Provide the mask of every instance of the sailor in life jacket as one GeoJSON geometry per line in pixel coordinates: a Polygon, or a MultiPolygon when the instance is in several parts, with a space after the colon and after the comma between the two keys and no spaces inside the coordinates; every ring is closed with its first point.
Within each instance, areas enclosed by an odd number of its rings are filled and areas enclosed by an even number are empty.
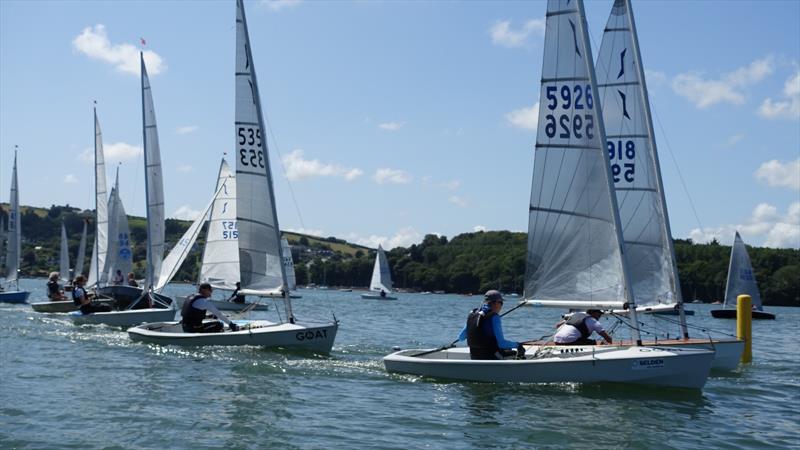
{"type": "Polygon", "coordinates": [[[572,316],[559,322],[556,326],[558,329],[554,337],[554,342],[558,345],[595,345],[597,341],[588,338],[595,332],[601,336],[608,344],[612,344],[612,339],[599,322],[599,320],[603,313],[601,310],[593,309],[589,309],[584,313],[580,312],[572,314],[572,316]]]}
{"type": "Polygon", "coordinates": [[[506,340],[503,335],[500,311],[503,305],[503,299],[501,293],[496,290],[490,290],[485,293],[484,304],[480,307],[471,311],[466,320],[466,325],[459,335],[458,342],[466,339],[469,346],[471,359],[476,360],[486,360],[501,359],[505,356],[513,356],[515,348],[517,358],[524,358],[525,350],[521,343],[506,340]]]}
{"type": "Polygon", "coordinates": [[[201,283],[198,289],[198,293],[184,301],[181,312],[182,318],[181,322],[183,331],[189,333],[209,333],[218,332],[223,330],[222,322],[227,323],[231,331],[238,331],[239,327],[226,316],[217,309],[209,299],[213,291],[212,286],[208,283],[201,283]],[[207,312],[215,316],[220,320],[203,323],[207,312]]]}

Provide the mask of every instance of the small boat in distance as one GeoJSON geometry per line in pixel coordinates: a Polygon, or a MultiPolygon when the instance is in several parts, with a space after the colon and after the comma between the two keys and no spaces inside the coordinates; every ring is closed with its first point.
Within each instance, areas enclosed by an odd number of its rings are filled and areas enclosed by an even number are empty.
{"type": "Polygon", "coordinates": [[[376,257],[369,289],[372,292],[361,294],[362,299],[393,300],[397,300],[397,296],[392,296],[392,282],[390,270],[387,258],[380,244],[376,253],[376,257]]]}
{"type": "Polygon", "coordinates": [[[14,159],[12,173],[9,204],[8,237],[7,238],[6,261],[7,270],[4,283],[0,284],[0,303],[25,303],[31,292],[19,290],[19,271],[21,255],[21,216],[19,208],[19,196],[17,176],[17,147],[15,144],[14,159]],[[10,286],[14,285],[14,290],[5,290],[5,286],[10,286]]]}
{"type": "Polygon", "coordinates": [[[711,310],[711,314],[714,318],[727,319],[735,319],[737,315],[737,296],[742,295],[750,295],[752,303],[752,320],[774,320],[777,316],[763,310],[760,293],[752,266],[745,244],[737,231],[731,251],[723,309],[717,309],[711,310]]]}

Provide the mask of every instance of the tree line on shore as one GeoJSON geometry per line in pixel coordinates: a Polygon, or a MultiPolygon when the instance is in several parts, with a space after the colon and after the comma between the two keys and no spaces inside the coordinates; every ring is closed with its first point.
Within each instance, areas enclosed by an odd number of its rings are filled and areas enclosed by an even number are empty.
{"type": "MultiPolygon", "coordinates": [[[[397,247],[387,252],[395,287],[419,291],[443,291],[451,293],[479,293],[491,289],[523,294],[527,238],[525,233],[502,231],[488,231],[461,234],[450,239],[444,236],[428,235],[419,243],[406,247],[397,247]]],[[[349,246],[345,241],[331,237],[321,238],[290,233],[283,233],[291,243],[298,285],[312,284],[351,287],[368,287],[376,253],[361,246],[349,246]]],[[[84,220],[91,220],[91,212],[65,206],[53,206],[49,209],[22,208],[23,249],[21,269],[24,276],[45,276],[50,270],[57,270],[61,222],[65,224],[69,238],[71,262],[76,255],[84,220]]],[[[731,248],[714,241],[705,245],[678,239],[674,243],[683,299],[689,300],[698,299],[707,302],[723,299],[731,248]]],[[[747,247],[764,303],[768,305],[800,306],[800,250],[747,247]]],[[[145,219],[129,216],[136,275],[144,275],[146,232],[145,219]]],[[[196,281],[204,242],[204,232],[174,279],[191,282],[196,281]]],[[[177,241],[189,225],[189,221],[166,219],[166,246],[177,241]]],[[[88,267],[94,230],[90,225],[85,271],[88,267]]],[[[7,224],[7,210],[1,208],[0,216],[7,224]]]]}

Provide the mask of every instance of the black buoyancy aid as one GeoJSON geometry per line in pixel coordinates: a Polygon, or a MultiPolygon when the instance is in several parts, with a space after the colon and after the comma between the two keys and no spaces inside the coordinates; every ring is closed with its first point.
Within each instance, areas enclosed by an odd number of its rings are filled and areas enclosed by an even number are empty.
{"type": "Polygon", "coordinates": [[[580,331],[582,340],[588,338],[592,333],[588,328],[585,322],[590,316],[585,313],[578,312],[573,314],[565,323],[574,327],[580,331]]]}
{"type": "Polygon", "coordinates": [[[491,320],[495,313],[491,311],[483,313],[478,309],[474,309],[468,316],[467,321],[467,341],[472,359],[495,359],[495,353],[499,351],[499,346],[491,324],[491,320]]]}
{"type": "Polygon", "coordinates": [[[182,317],[182,324],[190,326],[201,326],[207,312],[203,309],[193,308],[194,302],[204,297],[199,294],[195,294],[192,298],[185,301],[182,307],[181,313],[182,317]]]}
{"type": "Polygon", "coordinates": [[[59,294],[60,288],[60,287],[57,281],[48,281],[47,285],[48,289],[48,296],[55,296],[59,294]]]}

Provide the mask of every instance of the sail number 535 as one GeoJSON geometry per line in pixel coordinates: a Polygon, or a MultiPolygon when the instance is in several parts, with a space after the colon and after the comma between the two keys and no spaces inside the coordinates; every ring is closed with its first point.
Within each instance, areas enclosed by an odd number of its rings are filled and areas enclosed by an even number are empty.
{"type": "Polygon", "coordinates": [[[547,101],[547,108],[555,113],[545,115],[545,133],[548,138],[555,138],[557,133],[560,139],[569,139],[573,137],[580,139],[584,138],[593,139],[595,123],[593,114],[582,114],[576,110],[593,110],[593,98],[590,85],[565,85],[561,86],[546,86],[545,93],[547,101]],[[562,110],[560,114],[556,113],[557,109],[562,110]]]}
{"type": "Polygon", "coordinates": [[[240,162],[243,166],[249,167],[250,166],[254,167],[265,168],[264,156],[262,148],[262,142],[260,129],[251,127],[238,127],[237,135],[238,139],[240,162]]]}

